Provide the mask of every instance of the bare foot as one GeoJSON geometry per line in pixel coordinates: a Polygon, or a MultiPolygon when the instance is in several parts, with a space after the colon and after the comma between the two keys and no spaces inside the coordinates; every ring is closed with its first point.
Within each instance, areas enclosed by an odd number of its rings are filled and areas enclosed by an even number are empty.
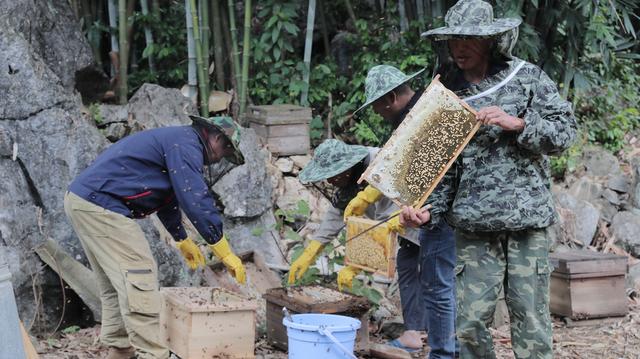
{"type": "Polygon", "coordinates": [[[414,349],[419,349],[423,347],[423,343],[421,337],[420,332],[413,330],[408,330],[403,332],[403,334],[399,337],[397,339],[403,346],[414,349]]]}

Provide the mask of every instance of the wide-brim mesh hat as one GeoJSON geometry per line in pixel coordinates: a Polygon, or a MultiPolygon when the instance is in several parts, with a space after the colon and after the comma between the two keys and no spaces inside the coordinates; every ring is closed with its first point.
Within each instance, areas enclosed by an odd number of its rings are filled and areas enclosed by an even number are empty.
{"type": "Polygon", "coordinates": [[[202,118],[204,117],[190,115],[189,117],[193,122],[193,124],[202,126],[206,128],[214,128],[220,131],[231,143],[234,149],[232,155],[226,157],[227,160],[232,163],[238,165],[244,164],[245,160],[240,148],[241,130],[241,126],[228,116],[216,116],[208,118],[202,118]]]}
{"type": "Polygon", "coordinates": [[[411,75],[406,75],[400,70],[393,66],[387,65],[377,65],[370,69],[365,80],[365,90],[366,102],[354,112],[354,114],[382,97],[397,87],[409,81],[424,71],[423,69],[411,75]]]}
{"type": "Polygon", "coordinates": [[[516,28],[521,24],[522,20],[515,18],[494,18],[493,7],[487,2],[480,0],[460,0],[448,10],[445,19],[446,26],[427,31],[420,35],[424,37],[429,37],[437,41],[446,40],[459,37],[493,37],[501,34],[516,28]]]}
{"type": "Polygon", "coordinates": [[[351,168],[368,156],[369,152],[365,146],[355,145],[349,145],[341,141],[334,139],[327,139],[316,148],[312,160],[298,173],[298,179],[303,183],[308,183],[322,181],[338,175],[351,168]]]}

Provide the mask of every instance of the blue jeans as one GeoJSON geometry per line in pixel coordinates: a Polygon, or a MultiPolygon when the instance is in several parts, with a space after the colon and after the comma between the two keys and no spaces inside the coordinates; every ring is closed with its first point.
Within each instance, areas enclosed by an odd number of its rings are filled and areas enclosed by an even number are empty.
{"type": "Polygon", "coordinates": [[[428,344],[431,349],[429,359],[444,358],[454,358],[456,345],[455,328],[456,303],[455,298],[455,268],[456,258],[455,241],[453,230],[443,221],[441,225],[431,230],[422,229],[420,233],[420,240],[421,244],[420,251],[420,281],[422,298],[426,314],[426,325],[428,333],[428,344]]]}
{"type": "Polygon", "coordinates": [[[396,259],[396,265],[398,276],[398,282],[405,330],[426,331],[425,318],[425,307],[423,303],[420,282],[420,247],[408,240],[399,237],[399,247],[396,259]]]}

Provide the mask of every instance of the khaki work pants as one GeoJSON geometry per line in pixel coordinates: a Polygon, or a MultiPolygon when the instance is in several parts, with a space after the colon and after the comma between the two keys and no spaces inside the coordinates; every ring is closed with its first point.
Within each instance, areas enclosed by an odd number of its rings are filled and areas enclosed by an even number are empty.
{"type": "Polygon", "coordinates": [[[169,352],[163,340],[160,336],[159,315],[161,303],[161,297],[158,289],[157,266],[152,256],[150,248],[140,227],[131,219],[93,204],[68,191],[64,199],[64,208],[79,238],[96,278],[100,293],[102,309],[102,319],[101,340],[106,346],[122,348],[133,346],[139,358],[169,358],[169,352]]]}

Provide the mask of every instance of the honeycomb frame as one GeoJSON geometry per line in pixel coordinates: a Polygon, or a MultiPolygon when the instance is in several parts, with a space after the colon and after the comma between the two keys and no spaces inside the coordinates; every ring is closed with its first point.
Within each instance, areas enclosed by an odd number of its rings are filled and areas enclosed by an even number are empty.
{"type": "Polygon", "coordinates": [[[481,123],[476,120],[476,112],[441,83],[438,75],[427,88],[360,178],[359,182],[365,180],[398,205],[421,207],[478,129],[481,123]]]}

